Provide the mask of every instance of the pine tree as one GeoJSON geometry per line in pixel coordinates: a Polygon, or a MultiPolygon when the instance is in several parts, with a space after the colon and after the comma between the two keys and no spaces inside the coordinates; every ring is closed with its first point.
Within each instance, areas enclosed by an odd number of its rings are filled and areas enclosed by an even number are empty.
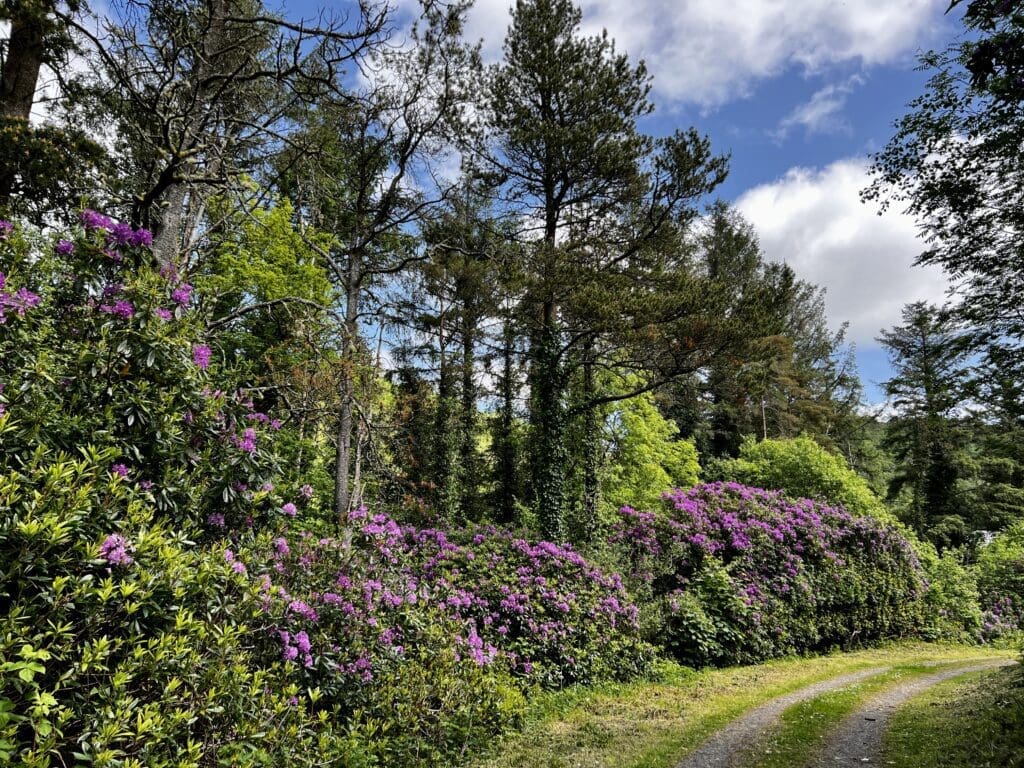
{"type": "Polygon", "coordinates": [[[896,414],[888,424],[886,442],[896,455],[897,471],[890,484],[889,495],[894,500],[905,487],[910,497],[905,520],[920,533],[947,545],[962,542],[964,524],[957,494],[957,482],[961,472],[959,455],[964,443],[957,412],[964,400],[968,373],[966,362],[970,349],[967,336],[959,330],[948,313],[932,305],[918,301],[903,308],[903,324],[883,333],[879,340],[888,350],[895,374],[884,386],[896,414]]]}

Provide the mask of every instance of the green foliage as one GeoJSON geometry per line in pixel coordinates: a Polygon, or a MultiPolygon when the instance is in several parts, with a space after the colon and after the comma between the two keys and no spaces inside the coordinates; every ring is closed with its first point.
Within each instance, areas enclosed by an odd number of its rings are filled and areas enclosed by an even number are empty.
{"type": "Polygon", "coordinates": [[[1024,69],[1024,11],[1020,3],[978,0],[968,3],[963,28],[946,50],[920,54],[921,69],[931,74],[924,92],[908,105],[908,111],[896,124],[896,134],[874,160],[875,180],[865,196],[883,201],[883,208],[893,203],[917,218],[929,247],[918,257],[918,263],[940,265],[956,282],[962,302],[957,311],[990,339],[1015,340],[1017,361],[1021,359],[1020,341],[1024,335],[1024,324],[1018,311],[1024,295],[1024,277],[1019,267],[1024,249],[1024,240],[1019,236],[1024,208],[1024,170],[1019,159],[1019,144],[1024,132],[1024,86],[1021,74],[1024,69]]]}
{"type": "Polygon", "coordinates": [[[647,393],[621,403],[611,416],[608,439],[610,444],[610,466],[602,488],[602,499],[614,509],[627,505],[640,509],[653,509],[659,506],[662,493],[674,487],[690,487],[697,483],[700,469],[696,451],[691,441],[679,439],[679,430],[675,423],[665,418],[659,411],[651,394],[647,393]]]}
{"type": "MultiPolygon", "coordinates": [[[[252,649],[257,638],[239,601],[249,587],[224,558],[212,556],[189,542],[186,531],[172,530],[154,514],[152,499],[107,467],[117,452],[83,448],[80,459],[39,449],[18,470],[6,469],[0,477],[0,601],[9,608],[0,620],[0,750],[25,767],[87,763],[106,766],[200,766],[218,760],[243,766],[311,765],[330,756],[342,765],[360,765],[347,753],[346,739],[329,724],[307,715],[308,694],[286,681],[274,666],[258,663],[252,649]]],[[[9,416],[0,417],[0,431],[13,430],[9,416]]]]}
{"type": "Polygon", "coordinates": [[[807,436],[785,440],[770,439],[758,442],[749,437],[741,445],[739,458],[715,462],[708,469],[709,476],[762,488],[782,490],[790,496],[817,499],[841,505],[854,514],[871,516],[881,520],[891,519],[880,499],[872,492],[866,481],[848,467],[842,457],[831,454],[807,436]]]}
{"type": "Polygon", "coordinates": [[[989,543],[980,548],[976,565],[978,586],[981,597],[981,604],[985,611],[983,629],[986,635],[995,637],[1024,629],[1024,522],[1018,522],[999,534],[989,543]]]}
{"type": "Polygon", "coordinates": [[[6,199],[0,199],[0,209],[6,207],[11,215],[24,216],[39,225],[57,216],[66,221],[70,220],[83,200],[92,196],[101,171],[107,170],[106,151],[82,131],[71,127],[59,128],[51,125],[33,126],[22,120],[0,116],[0,190],[0,196],[9,195],[6,199]]]}
{"type": "Polygon", "coordinates": [[[982,624],[982,612],[980,607],[978,586],[975,572],[961,563],[962,553],[955,550],[947,550],[939,555],[931,544],[915,541],[915,548],[927,575],[928,586],[924,596],[924,624],[921,628],[922,634],[926,639],[941,639],[962,642],[971,642],[977,640],[982,624]]]}
{"type": "Polygon", "coordinates": [[[222,228],[213,235],[211,259],[194,279],[194,284],[206,302],[224,302],[226,306],[238,307],[250,302],[267,302],[292,298],[328,305],[331,301],[332,287],[317,249],[330,248],[332,237],[317,232],[301,233],[294,227],[295,211],[289,200],[275,200],[271,206],[253,206],[241,211],[219,200],[210,212],[222,221],[222,228]]]}
{"type": "Polygon", "coordinates": [[[886,440],[896,459],[896,473],[890,482],[889,497],[895,499],[905,487],[909,492],[901,517],[917,532],[941,546],[957,546],[965,542],[968,515],[958,494],[958,481],[964,473],[962,453],[966,439],[956,411],[967,395],[969,340],[948,312],[919,301],[903,308],[903,324],[883,333],[879,339],[888,351],[895,373],[884,385],[897,413],[888,422],[886,440]]]}
{"type": "Polygon", "coordinates": [[[40,304],[0,325],[0,403],[15,417],[0,447],[0,462],[11,467],[38,445],[73,454],[84,444],[112,449],[132,481],[151,487],[159,511],[167,517],[185,526],[205,522],[211,513],[223,514],[231,527],[275,515],[275,505],[265,492],[255,501],[239,489],[246,486],[258,488],[276,472],[266,415],[259,414],[250,396],[238,390],[229,391],[230,382],[210,344],[203,344],[191,286],[169,269],[135,268],[135,263],[149,258],[144,247],[127,242],[136,236],[129,227],[115,234],[112,221],[96,222],[77,231],[71,241],[33,243],[20,235],[0,242],[0,268],[10,288],[27,289],[38,295],[40,304]]]}

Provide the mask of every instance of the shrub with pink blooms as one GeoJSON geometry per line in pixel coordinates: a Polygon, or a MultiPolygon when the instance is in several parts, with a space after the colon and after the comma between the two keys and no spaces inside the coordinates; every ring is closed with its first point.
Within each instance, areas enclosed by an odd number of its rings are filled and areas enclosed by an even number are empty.
{"type": "Polygon", "coordinates": [[[894,527],[872,518],[855,516],[838,507],[732,483],[714,483],[666,494],[665,509],[656,513],[623,509],[612,537],[630,564],[630,581],[638,594],[647,594],[645,627],[650,637],[685,663],[698,665],[747,662],[790,653],[830,649],[915,634],[922,617],[928,581],[910,542],[894,527]]]}
{"type": "Polygon", "coordinates": [[[305,533],[265,537],[258,545],[230,552],[230,561],[241,566],[256,587],[256,612],[262,616],[262,654],[283,664],[297,685],[319,690],[317,708],[347,722],[372,745],[368,749],[385,764],[435,765],[478,745],[519,720],[525,689],[633,677],[646,669],[654,650],[639,638],[636,610],[617,576],[606,575],[569,548],[524,539],[490,527],[452,533],[401,526],[386,516],[358,510],[351,515],[349,537],[321,538],[305,533]]]}
{"type": "MultiPolygon", "coordinates": [[[[287,668],[255,651],[263,635],[246,612],[253,584],[223,556],[215,557],[157,514],[150,494],[110,468],[117,451],[84,449],[76,457],[39,448],[17,466],[0,466],[0,625],[0,763],[36,768],[87,763],[112,766],[230,765],[237,766],[307,765],[311,752],[330,764],[355,768],[371,765],[367,753],[342,722],[322,721],[313,712],[313,694],[292,679],[287,668]]],[[[18,428],[8,413],[0,417],[0,443],[18,428]]]]}
{"type": "Polygon", "coordinates": [[[73,454],[84,444],[115,450],[115,464],[135,486],[151,494],[159,512],[176,523],[206,523],[211,514],[221,523],[215,530],[247,527],[280,516],[280,499],[257,489],[276,472],[273,452],[266,449],[272,437],[271,421],[246,392],[227,385],[210,345],[201,338],[201,326],[192,306],[192,289],[171,265],[161,269],[152,264],[150,234],[91,211],[84,211],[77,231],[44,244],[14,228],[0,242],[0,407],[15,416],[0,449],[0,461],[11,461],[40,445],[73,454]]]}

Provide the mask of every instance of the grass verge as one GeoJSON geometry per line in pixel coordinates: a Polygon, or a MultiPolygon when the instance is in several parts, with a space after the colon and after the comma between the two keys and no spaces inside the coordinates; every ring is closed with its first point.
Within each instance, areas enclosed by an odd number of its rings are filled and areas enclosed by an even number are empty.
{"type": "Polygon", "coordinates": [[[473,764],[478,768],[670,768],[712,733],[745,712],[773,698],[822,680],[876,666],[910,665],[922,662],[954,662],[1013,655],[991,649],[907,642],[858,652],[816,657],[778,660],[755,666],[696,672],[668,664],[660,681],[574,689],[534,698],[527,724],[520,733],[504,738],[490,755],[473,764]]]}
{"type": "Polygon", "coordinates": [[[883,742],[883,763],[911,768],[1018,768],[1024,765],[1024,670],[1019,667],[976,673],[939,684],[911,700],[894,715],[883,742]]]}

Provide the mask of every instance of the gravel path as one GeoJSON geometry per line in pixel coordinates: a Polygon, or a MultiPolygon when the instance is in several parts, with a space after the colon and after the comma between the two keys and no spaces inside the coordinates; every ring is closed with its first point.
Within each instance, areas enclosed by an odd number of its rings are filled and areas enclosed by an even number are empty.
{"type": "Polygon", "coordinates": [[[930,687],[946,680],[966,674],[1011,665],[1017,662],[1010,660],[994,660],[988,662],[950,668],[897,685],[883,692],[866,703],[864,707],[849,717],[836,731],[824,748],[815,764],[816,768],[840,768],[878,764],[880,755],[881,741],[889,718],[900,705],[930,687]]]}
{"type": "Polygon", "coordinates": [[[819,682],[772,700],[735,720],[699,747],[680,763],[676,768],[726,768],[742,755],[745,749],[758,740],[777,722],[784,710],[793,705],[816,697],[822,694],[888,671],[890,667],[876,667],[819,682]]]}

